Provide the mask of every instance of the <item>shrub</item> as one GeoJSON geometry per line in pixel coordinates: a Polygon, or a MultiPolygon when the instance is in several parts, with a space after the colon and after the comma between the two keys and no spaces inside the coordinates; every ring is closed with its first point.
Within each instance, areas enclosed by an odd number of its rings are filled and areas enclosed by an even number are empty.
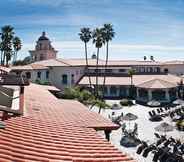
{"type": "Polygon", "coordinates": [[[124,99],[123,98],[120,102],[121,105],[124,106],[132,106],[133,104],[132,100],[124,99]]]}
{"type": "Polygon", "coordinates": [[[60,93],[61,98],[66,99],[75,99],[76,97],[76,93],[74,89],[70,88],[65,88],[64,91],[64,93],[60,93]]]}

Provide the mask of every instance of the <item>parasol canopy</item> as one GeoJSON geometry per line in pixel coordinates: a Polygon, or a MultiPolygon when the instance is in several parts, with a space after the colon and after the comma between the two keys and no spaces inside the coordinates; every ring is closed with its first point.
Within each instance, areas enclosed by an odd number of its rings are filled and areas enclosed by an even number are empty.
{"type": "Polygon", "coordinates": [[[131,121],[136,120],[138,117],[135,115],[131,113],[127,113],[126,115],[122,117],[122,120],[131,121]]]}
{"type": "Polygon", "coordinates": [[[165,122],[162,123],[156,127],[155,128],[156,131],[160,132],[164,132],[166,135],[166,132],[169,132],[174,130],[174,127],[171,125],[165,122]]]}
{"type": "Polygon", "coordinates": [[[184,101],[180,99],[175,99],[177,100],[173,101],[173,104],[180,105],[184,104],[184,101]]]}
{"type": "Polygon", "coordinates": [[[147,105],[155,107],[160,106],[162,104],[158,101],[154,100],[150,101],[147,103],[147,105]]]}

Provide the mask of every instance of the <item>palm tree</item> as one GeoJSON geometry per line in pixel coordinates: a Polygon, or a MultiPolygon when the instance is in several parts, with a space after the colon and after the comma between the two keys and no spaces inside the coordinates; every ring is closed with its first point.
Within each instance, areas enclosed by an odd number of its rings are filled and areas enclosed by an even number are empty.
{"type": "Polygon", "coordinates": [[[93,40],[93,44],[94,42],[96,49],[97,47],[97,52],[96,67],[96,85],[95,87],[96,91],[95,91],[97,99],[99,97],[98,92],[98,73],[99,59],[99,51],[102,46],[105,42],[105,40],[103,38],[103,33],[102,35],[103,31],[102,28],[96,28],[93,32],[93,36],[92,34],[93,40]]]}
{"type": "Polygon", "coordinates": [[[92,37],[92,31],[91,33],[90,28],[81,28],[81,30],[79,34],[81,41],[83,41],[85,45],[85,53],[86,67],[87,72],[89,80],[90,88],[91,86],[92,82],[91,84],[91,79],[89,73],[89,67],[88,69],[89,66],[88,59],[87,44],[91,39],[92,37]]]}
{"type": "Polygon", "coordinates": [[[2,65],[4,65],[5,64],[5,60],[6,58],[6,66],[8,66],[8,63],[10,59],[11,61],[12,51],[12,42],[14,35],[13,29],[15,29],[9,25],[5,25],[7,26],[2,27],[1,32],[2,30],[1,35],[2,44],[3,54],[2,65]]]}
{"type": "MultiPolygon", "coordinates": [[[[106,72],[108,62],[109,54],[109,41],[113,40],[111,39],[114,38],[115,34],[113,27],[113,25],[111,24],[104,24],[103,28],[102,29],[103,33],[102,31],[103,36],[102,34],[104,41],[105,39],[106,47],[106,53],[105,66],[105,70],[104,68],[105,72],[106,72]]],[[[105,86],[106,78],[106,74],[104,76],[103,85],[102,96],[104,97],[105,86]]]]}
{"type": "Polygon", "coordinates": [[[132,94],[133,92],[133,75],[135,74],[135,70],[134,69],[130,69],[128,72],[128,74],[131,80],[131,88],[130,93],[131,91],[130,96],[134,95],[132,94]]]}
{"type": "Polygon", "coordinates": [[[150,57],[151,62],[152,61],[154,61],[154,56],[152,54],[150,57]]]}
{"type": "Polygon", "coordinates": [[[14,53],[13,60],[13,64],[17,59],[17,54],[19,50],[20,50],[22,46],[20,38],[16,36],[15,38],[14,36],[13,43],[14,53]]]}
{"type": "Polygon", "coordinates": [[[2,62],[3,52],[3,45],[1,41],[0,43],[0,47],[1,55],[1,59],[0,63],[2,66],[2,62]]]}
{"type": "Polygon", "coordinates": [[[143,58],[145,62],[147,59],[147,57],[145,56],[143,58]]]}

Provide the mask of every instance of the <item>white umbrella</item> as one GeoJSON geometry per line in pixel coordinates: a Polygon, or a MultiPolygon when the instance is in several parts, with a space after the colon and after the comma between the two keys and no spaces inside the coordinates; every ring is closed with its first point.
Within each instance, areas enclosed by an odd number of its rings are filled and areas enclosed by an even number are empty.
{"type": "Polygon", "coordinates": [[[147,105],[156,107],[161,105],[162,104],[158,101],[154,100],[150,101],[147,103],[147,105]]]}
{"type": "Polygon", "coordinates": [[[131,113],[127,113],[126,115],[122,117],[122,120],[125,120],[129,121],[136,120],[138,117],[135,115],[131,113]]]}
{"type": "Polygon", "coordinates": [[[184,101],[180,99],[175,99],[177,100],[173,101],[173,104],[180,105],[184,104],[184,101]]]}
{"type": "Polygon", "coordinates": [[[171,125],[165,122],[162,123],[156,127],[155,128],[156,131],[163,132],[166,134],[166,132],[169,132],[174,130],[174,127],[171,125]]]}
{"type": "Polygon", "coordinates": [[[135,115],[131,113],[127,113],[126,115],[122,117],[122,121],[123,120],[129,121],[129,130],[130,128],[130,121],[136,120],[138,117],[135,115]]]}

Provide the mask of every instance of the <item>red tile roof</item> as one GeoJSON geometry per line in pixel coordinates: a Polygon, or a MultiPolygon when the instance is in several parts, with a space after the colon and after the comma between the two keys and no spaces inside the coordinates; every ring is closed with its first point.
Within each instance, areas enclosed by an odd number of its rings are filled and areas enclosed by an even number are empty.
{"type": "Polygon", "coordinates": [[[31,84],[31,85],[25,88],[25,113],[23,117],[12,118],[6,121],[6,128],[0,130],[0,162],[13,162],[11,161],[19,162],[58,162],[62,161],[83,162],[133,162],[134,160],[116,149],[107,141],[103,137],[99,136],[93,128],[99,129],[103,127],[107,129],[110,128],[114,130],[117,126],[108,121],[96,114],[88,111],[86,107],[76,101],[57,100],[50,92],[38,85],[31,84]],[[106,128],[107,125],[111,125],[110,126],[106,128]]]}
{"type": "MultiPolygon", "coordinates": [[[[158,81],[158,80],[164,84],[164,88],[178,87],[177,86],[180,81],[181,81],[181,77],[169,74],[167,75],[161,74],[163,75],[133,75],[132,80],[133,78],[133,85],[137,87],[141,87],[145,86],[145,88],[150,88],[148,87],[152,85],[148,84],[145,85],[147,82],[152,84],[153,81],[154,83],[154,85],[152,88],[154,88],[156,86],[157,89],[158,87],[159,89],[160,83],[154,81],[158,81]],[[167,83],[167,84],[164,83],[168,82],[167,83]]],[[[124,76],[122,77],[115,77],[107,76],[106,79],[106,85],[114,85],[114,86],[118,85],[129,86],[131,85],[131,78],[129,77],[124,76]]],[[[78,84],[81,85],[89,85],[89,78],[86,76],[84,76],[79,82],[78,84]]],[[[103,84],[103,81],[104,77],[98,77],[98,84],[101,85],[103,84]]],[[[92,76],[91,79],[92,84],[95,84],[96,82],[96,77],[92,76]]],[[[160,87],[161,89],[162,87],[162,86],[160,87]]]]}

